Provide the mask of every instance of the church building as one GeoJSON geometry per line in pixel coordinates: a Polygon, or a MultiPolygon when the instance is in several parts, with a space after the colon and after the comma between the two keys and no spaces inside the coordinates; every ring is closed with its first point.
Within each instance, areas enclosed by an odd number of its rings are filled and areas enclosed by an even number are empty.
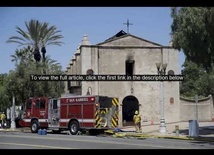
{"type": "MultiPolygon", "coordinates": [[[[123,75],[140,75],[144,74],[153,75],[158,75],[160,70],[164,70],[166,74],[179,74],[179,51],[172,48],[171,45],[161,45],[125,32],[121,29],[118,33],[102,42],[95,45],[91,45],[88,36],[84,35],[81,43],[75,52],[66,70],[66,74],[71,75],[91,74],[98,75],[109,75],[107,74],[116,75],[118,74],[123,75]]],[[[68,93],[78,95],[101,95],[113,97],[117,97],[119,100],[119,126],[121,127],[126,125],[130,125],[133,121],[132,120],[135,110],[138,110],[142,117],[142,123],[159,123],[161,118],[163,115],[167,123],[180,121],[180,104],[179,81],[100,81],[71,81],[66,83],[65,92],[68,93]]]]}

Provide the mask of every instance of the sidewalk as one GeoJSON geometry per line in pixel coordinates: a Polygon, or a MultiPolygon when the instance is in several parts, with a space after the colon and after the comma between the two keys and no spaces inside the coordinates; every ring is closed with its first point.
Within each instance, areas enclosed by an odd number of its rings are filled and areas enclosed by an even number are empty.
{"type": "Polygon", "coordinates": [[[13,129],[5,127],[6,128],[0,128],[0,132],[29,132],[30,130],[31,129],[27,127],[19,128],[15,128],[13,129]]]}
{"type": "Polygon", "coordinates": [[[141,137],[139,136],[145,137],[164,138],[186,139],[192,140],[194,140],[192,139],[211,141],[214,141],[214,122],[198,122],[199,127],[198,129],[199,131],[198,136],[194,137],[191,137],[189,134],[189,122],[178,122],[174,123],[166,123],[166,133],[160,133],[159,130],[159,124],[157,123],[154,124],[142,123],[142,133],[136,133],[135,130],[134,126],[125,126],[120,129],[127,134],[125,135],[128,136],[134,136],[141,137]],[[176,133],[176,126],[180,127],[179,128],[176,133]]]}

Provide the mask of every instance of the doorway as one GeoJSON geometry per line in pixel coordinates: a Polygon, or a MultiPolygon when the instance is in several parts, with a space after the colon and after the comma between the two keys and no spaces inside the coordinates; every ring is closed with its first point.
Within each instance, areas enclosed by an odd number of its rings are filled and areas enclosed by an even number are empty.
{"type": "Polygon", "coordinates": [[[134,125],[133,118],[135,111],[138,110],[139,112],[139,103],[138,99],[134,96],[132,95],[128,95],[130,96],[127,96],[123,99],[122,104],[122,114],[123,126],[127,126],[134,125]]]}

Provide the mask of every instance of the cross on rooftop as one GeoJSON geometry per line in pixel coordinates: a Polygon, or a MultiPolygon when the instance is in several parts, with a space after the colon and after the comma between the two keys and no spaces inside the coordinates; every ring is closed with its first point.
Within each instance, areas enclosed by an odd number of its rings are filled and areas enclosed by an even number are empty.
{"type": "Polygon", "coordinates": [[[127,22],[122,24],[127,25],[127,33],[129,33],[129,25],[134,25],[128,21],[130,20],[128,19],[127,18],[127,22]]]}

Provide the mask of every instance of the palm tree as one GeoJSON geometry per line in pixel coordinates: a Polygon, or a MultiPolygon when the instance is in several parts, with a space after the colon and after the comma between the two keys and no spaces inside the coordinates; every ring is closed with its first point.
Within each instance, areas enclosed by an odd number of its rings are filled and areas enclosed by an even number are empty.
{"type": "Polygon", "coordinates": [[[14,62],[15,60],[15,64],[18,64],[19,60],[22,58],[23,54],[22,52],[17,49],[16,50],[14,55],[11,55],[12,59],[11,61],[14,62]]]}
{"type": "Polygon", "coordinates": [[[33,57],[32,53],[33,55],[32,51],[33,51],[29,46],[26,48],[25,48],[18,50],[17,48],[14,55],[11,55],[12,59],[11,61],[14,62],[15,60],[15,65],[22,64],[20,63],[25,64],[25,68],[29,63],[29,62],[34,60],[33,59],[32,55],[33,57]]]}
{"type": "Polygon", "coordinates": [[[57,63],[57,60],[54,60],[50,58],[50,55],[46,55],[48,56],[45,56],[45,61],[41,62],[37,64],[37,67],[41,69],[42,70],[40,70],[42,74],[54,74],[58,73],[57,71],[61,72],[61,67],[60,63],[57,63]]]}
{"type": "Polygon", "coordinates": [[[49,26],[49,23],[44,22],[40,22],[37,20],[30,20],[29,22],[25,22],[25,25],[27,29],[27,31],[22,30],[20,27],[16,26],[16,30],[19,34],[19,36],[14,36],[10,37],[7,41],[7,43],[16,43],[20,45],[18,46],[31,46],[33,49],[34,58],[38,63],[41,59],[41,56],[40,51],[41,49],[42,55],[43,62],[44,60],[45,62],[46,46],[51,45],[59,45],[59,46],[64,43],[59,40],[63,38],[63,36],[59,34],[62,31],[56,30],[58,29],[54,26],[49,26]]]}
{"type": "MultiPolygon", "coordinates": [[[[60,63],[57,63],[57,61],[52,59],[51,58],[48,54],[45,59],[45,61],[38,63],[41,70],[39,71],[43,74],[56,75],[61,75],[62,73],[62,69],[60,63]]],[[[63,82],[61,81],[43,81],[42,87],[43,93],[43,95],[48,96],[48,95],[53,96],[60,96],[64,90],[63,82]],[[54,91],[49,91],[51,90],[56,90],[54,91]]]]}

